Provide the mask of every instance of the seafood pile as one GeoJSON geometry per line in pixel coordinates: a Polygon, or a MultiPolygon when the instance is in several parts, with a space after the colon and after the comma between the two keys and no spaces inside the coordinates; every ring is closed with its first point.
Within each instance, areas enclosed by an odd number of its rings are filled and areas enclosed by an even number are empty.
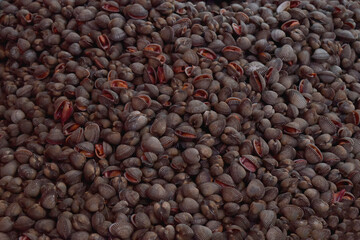
{"type": "Polygon", "coordinates": [[[168,0],[5,0],[0,2],[0,239],[43,240],[58,239],[205,240],[245,239],[249,240],[360,239],[360,27],[360,2],[348,0],[264,0],[215,2],[168,0]]]}

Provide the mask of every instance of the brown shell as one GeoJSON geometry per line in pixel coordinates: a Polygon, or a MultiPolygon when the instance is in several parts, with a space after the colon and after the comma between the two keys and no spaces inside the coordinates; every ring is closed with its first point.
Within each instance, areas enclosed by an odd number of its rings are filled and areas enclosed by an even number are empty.
{"type": "Polygon", "coordinates": [[[321,151],[320,151],[318,147],[313,144],[308,144],[305,149],[305,157],[308,162],[312,164],[318,163],[323,161],[323,155],[321,151]]]}
{"type": "Polygon", "coordinates": [[[134,231],[134,227],[130,223],[126,222],[115,222],[109,226],[109,231],[111,235],[116,237],[123,238],[129,238],[133,232],[134,231]]]}
{"type": "Polygon", "coordinates": [[[288,205],[282,208],[281,207],[281,211],[284,215],[289,221],[293,222],[297,220],[302,218],[304,214],[304,211],[299,207],[295,205],[288,205]]]}
{"type": "Polygon", "coordinates": [[[287,93],[289,100],[289,102],[296,106],[297,108],[302,109],[306,107],[307,106],[307,102],[303,95],[298,91],[293,89],[289,90],[288,89],[287,93]]]}

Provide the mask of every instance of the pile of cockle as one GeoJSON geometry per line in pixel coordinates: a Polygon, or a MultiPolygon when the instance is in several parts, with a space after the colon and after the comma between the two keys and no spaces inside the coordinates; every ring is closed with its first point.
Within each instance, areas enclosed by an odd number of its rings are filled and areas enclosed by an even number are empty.
{"type": "Polygon", "coordinates": [[[360,59],[360,2],[347,0],[295,0],[289,1],[261,0],[214,3],[168,0],[5,0],[0,2],[0,239],[45,240],[55,239],[210,240],[241,239],[254,240],[317,239],[360,239],[360,59]]]}

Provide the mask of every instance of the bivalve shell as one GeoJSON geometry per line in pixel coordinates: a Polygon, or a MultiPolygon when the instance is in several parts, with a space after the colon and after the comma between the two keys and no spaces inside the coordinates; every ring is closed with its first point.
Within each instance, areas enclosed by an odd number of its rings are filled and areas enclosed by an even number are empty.
{"type": "Polygon", "coordinates": [[[304,109],[307,105],[307,102],[305,98],[299,91],[292,89],[291,89],[287,91],[287,95],[289,99],[289,102],[294,105],[298,108],[300,109],[304,109]]]}
{"type": "Polygon", "coordinates": [[[121,238],[123,239],[130,238],[134,230],[134,228],[131,223],[125,222],[118,222],[111,224],[109,227],[109,231],[112,236],[121,238]]]}
{"type": "Polygon", "coordinates": [[[302,218],[304,215],[304,211],[299,207],[295,205],[288,205],[282,208],[281,207],[281,211],[287,219],[291,222],[293,222],[297,220],[302,218]]]}
{"type": "Polygon", "coordinates": [[[305,149],[305,157],[308,162],[312,164],[315,164],[323,161],[323,155],[321,151],[320,151],[318,147],[313,144],[308,144],[305,149]]]}
{"type": "Polygon", "coordinates": [[[272,210],[264,210],[259,213],[260,220],[262,224],[265,228],[266,229],[274,225],[276,221],[277,217],[276,213],[272,210]]]}

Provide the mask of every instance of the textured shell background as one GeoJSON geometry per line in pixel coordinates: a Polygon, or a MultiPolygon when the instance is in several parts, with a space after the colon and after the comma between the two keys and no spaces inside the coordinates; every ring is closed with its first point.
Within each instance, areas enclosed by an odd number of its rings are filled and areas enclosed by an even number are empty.
{"type": "Polygon", "coordinates": [[[360,59],[360,2],[348,0],[261,0],[239,1],[129,0],[0,0],[0,239],[43,240],[58,239],[207,240],[244,239],[288,240],[309,239],[321,240],[360,239],[360,59]]]}

